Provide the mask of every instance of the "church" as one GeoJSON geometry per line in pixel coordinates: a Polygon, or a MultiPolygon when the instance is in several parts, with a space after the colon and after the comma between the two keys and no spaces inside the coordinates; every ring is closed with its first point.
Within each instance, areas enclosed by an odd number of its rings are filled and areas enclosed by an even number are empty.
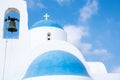
{"type": "MultiPolygon", "coordinates": [[[[56,22],[49,19],[49,15],[46,13],[44,16],[46,18],[44,19],[34,23],[29,29],[28,26],[28,17],[26,1],[24,0],[3,0],[0,6],[1,7],[0,12],[0,63],[0,80],[120,80],[120,74],[118,73],[108,73],[103,63],[99,62],[87,62],[83,56],[79,49],[78,49],[72,44],[67,41],[67,35],[62,26],[61,26],[57,23],[56,22]]],[[[42,16],[43,16],[43,15],[39,15],[42,16]]]]}

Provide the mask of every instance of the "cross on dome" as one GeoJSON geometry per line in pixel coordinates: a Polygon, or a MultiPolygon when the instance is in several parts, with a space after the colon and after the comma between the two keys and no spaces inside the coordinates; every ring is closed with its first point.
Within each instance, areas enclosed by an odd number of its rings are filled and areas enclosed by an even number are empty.
{"type": "Polygon", "coordinates": [[[45,19],[46,20],[48,20],[49,16],[50,17],[47,13],[43,16],[45,19]]]}

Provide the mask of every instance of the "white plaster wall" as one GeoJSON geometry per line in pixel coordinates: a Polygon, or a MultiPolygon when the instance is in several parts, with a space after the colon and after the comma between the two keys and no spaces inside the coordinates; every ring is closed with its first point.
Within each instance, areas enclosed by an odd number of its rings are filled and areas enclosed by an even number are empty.
{"type": "Polygon", "coordinates": [[[87,77],[80,76],[66,75],[61,75],[57,76],[59,75],[56,75],[52,76],[44,76],[31,78],[25,79],[23,80],[93,80],[87,77]]]}
{"type": "Polygon", "coordinates": [[[0,4],[0,19],[1,17],[0,22],[0,80],[18,80],[22,79],[23,76],[26,69],[24,67],[29,59],[28,54],[29,56],[30,50],[30,41],[28,27],[28,18],[26,2],[23,0],[3,0],[0,4]],[[4,21],[4,17],[5,11],[9,8],[15,8],[19,10],[20,14],[20,24],[19,39],[8,39],[3,39],[3,31],[4,21]],[[3,76],[3,65],[5,64],[4,79],[3,76]],[[5,58],[5,46],[6,48],[6,61],[5,58]],[[7,40],[7,44],[6,46],[6,41],[7,40]]]}
{"type": "Polygon", "coordinates": [[[28,67],[27,65],[26,70],[35,58],[36,60],[36,57],[40,56],[40,55],[45,53],[46,52],[53,50],[60,50],[68,52],[75,56],[84,64],[88,71],[89,73],[89,69],[86,63],[86,62],[83,57],[80,51],[75,47],[71,44],[65,41],[61,40],[49,40],[51,41],[47,41],[40,44],[37,45],[39,46],[37,46],[33,48],[32,47],[32,52],[29,56],[30,58],[31,56],[31,58],[28,63],[28,67]]]}
{"type": "Polygon", "coordinates": [[[31,48],[33,48],[39,45],[40,44],[45,42],[48,41],[47,38],[47,34],[48,32],[51,33],[51,37],[50,35],[51,40],[62,40],[66,41],[67,40],[67,36],[65,31],[61,29],[53,27],[49,27],[48,26],[44,27],[40,27],[34,28],[30,30],[31,38],[31,48]]]}
{"type": "Polygon", "coordinates": [[[120,73],[109,73],[107,76],[109,79],[110,80],[120,80],[120,73]]]}
{"type": "Polygon", "coordinates": [[[120,80],[120,73],[110,73],[106,74],[94,74],[93,76],[93,80],[120,80]]]}
{"type": "Polygon", "coordinates": [[[107,74],[107,71],[104,64],[100,62],[87,62],[87,63],[89,67],[91,75],[92,74],[107,74]]]}
{"type": "Polygon", "coordinates": [[[108,73],[106,69],[104,64],[100,62],[87,62],[89,69],[90,72],[88,73],[90,73],[92,78],[94,79],[92,80],[120,80],[120,73],[108,73]]]}

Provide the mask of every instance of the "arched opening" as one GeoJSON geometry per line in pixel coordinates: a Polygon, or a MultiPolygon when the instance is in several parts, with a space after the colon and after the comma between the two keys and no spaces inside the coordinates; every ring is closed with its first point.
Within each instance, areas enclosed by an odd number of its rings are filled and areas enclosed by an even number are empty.
{"type": "Polygon", "coordinates": [[[3,35],[4,39],[18,39],[19,37],[19,30],[20,16],[20,12],[15,8],[8,8],[5,13],[4,18],[4,31],[3,35]]]}

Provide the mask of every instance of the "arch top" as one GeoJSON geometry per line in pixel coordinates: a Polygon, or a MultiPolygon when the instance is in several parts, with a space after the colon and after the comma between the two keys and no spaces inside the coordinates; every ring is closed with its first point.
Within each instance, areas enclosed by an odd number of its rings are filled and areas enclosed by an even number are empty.
{"type": "Polygon", "coordinates": [[[9,8],[6,10],[5,15],[9,13],[10,12],[15,12],[19,14],[20,14],[19,10],[15,8],[11,8],[13,7],[9,8]]]}

